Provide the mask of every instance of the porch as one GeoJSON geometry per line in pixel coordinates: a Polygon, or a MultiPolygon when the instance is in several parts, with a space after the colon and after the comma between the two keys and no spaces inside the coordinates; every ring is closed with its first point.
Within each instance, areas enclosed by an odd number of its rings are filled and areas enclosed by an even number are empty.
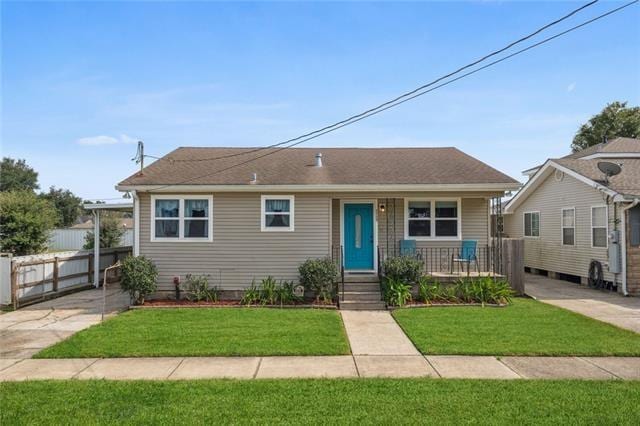
{"type": "Polygon", "coordinates": [[[500,247],[499,236],[491,236],[491,207],[496,205],[498,197],[494,194],[456,193],[450,194],[424,193],[382,198],[378,197],[344,197],[332,199],[331,220],[331,256],[346,275],[361,276],[365,274],[379,275],[384,261],[389,258],[404,255],[413,256],[422,263],[424,274],[431,275],[441,280],[455,280],[463,276],[475,277],[484,276],[493,276],[501,271],[499,263],[500,254],[495,247],[500,247]],[[460,262],[460,258],[468,258],[469,262],[460,262]],[[474,248],[469,251],[469,244],[474,248]],[[463,243],[467,247],[462,250],[463,243]]]}

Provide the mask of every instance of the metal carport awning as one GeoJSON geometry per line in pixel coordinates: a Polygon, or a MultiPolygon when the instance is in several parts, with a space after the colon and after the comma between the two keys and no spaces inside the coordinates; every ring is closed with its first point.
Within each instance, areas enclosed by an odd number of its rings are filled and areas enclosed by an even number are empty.
{"type": "MultiPolygon", "coordinates": [[[[94,265],[93,284],[95,288],[99,287],[100,277],[100,211],[128,211],[133,212],[134,205],[132,201],[127,203],[98,203],[84,204],[83,206],[85,210],[91,210],[93,215],[94,223],[94,265]]],[[[139,238],[135,234],[134,239],[139,238]]],[[[136,229],[135,224],[134,225],[134,229],[136,229]]]]}

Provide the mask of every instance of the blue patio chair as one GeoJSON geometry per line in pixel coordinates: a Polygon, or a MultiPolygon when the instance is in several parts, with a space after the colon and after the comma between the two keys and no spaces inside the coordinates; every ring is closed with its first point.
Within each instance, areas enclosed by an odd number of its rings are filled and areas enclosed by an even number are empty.
{"type": "Polygon", "coordinates": [[[422,256],[418,249],[417,249],[415,240],[400,240],[400,256],[407,256],[414,257],[421,260],[422,256]]]}
{"type": "Polygon", "coordinates": [[[467,265],[467,276],[471,275],[470,274],[470,268],[471,262],[475,262],[476,270],[479,274],[479,268],[477,254],[477,240],[463,240],[461,244],[460,251],[457,253],[452,254],[451,261],[451,265],[450,272],[453,274],[454,264],[462,265],[466,263],[467,265]]]}

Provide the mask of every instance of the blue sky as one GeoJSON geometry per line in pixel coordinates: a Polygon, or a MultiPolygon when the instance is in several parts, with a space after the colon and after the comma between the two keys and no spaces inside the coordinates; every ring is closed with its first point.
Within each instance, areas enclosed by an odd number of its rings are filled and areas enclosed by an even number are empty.
{"type": "MultiPolygon", "coordinates": [[[[2,155],[23,158],[39,172],[41,188],[65,187],[86,198],[120,197],[113,186],[134,171],[135,140],[143,139],[148,154],[163,155],[178,146],[264,146],[309,131],[363,110],[431,80],[513,40],[583,4],[579,2],[498,2],[440,3],[130,3],[62,3],[2,2],[2,155]]],[[[522,181],[520,171],[551,157],[565,155],[578,126],[612,100],[627,100],[633,105],[640,105],[640,7],[635,6],[514,59],[357,124],[322,137],[303,146],[455,146],[522,181]]],[[[574,24],[623,3],[602,1],[571,20],[574,24]]],[[[572,24],[565,24],[544,34],[551,34],[572,24]]]]}

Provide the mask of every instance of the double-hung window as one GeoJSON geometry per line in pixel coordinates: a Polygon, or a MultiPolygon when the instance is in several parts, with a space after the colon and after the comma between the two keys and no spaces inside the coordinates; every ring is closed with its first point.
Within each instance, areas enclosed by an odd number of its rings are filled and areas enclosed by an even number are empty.
{"type": "Polygon", "coordinates": [[[264,232],[268,231],[277,232],[281,232],[294,231],[294,196],[282,195],[263,195],[261,198],[261,230],[264,232]]]}
{"type": "Polygon", "coordinates": [[[591,233],[592,247],[607,247],[607,229],[608,217],[607,206],[593,206],[591,209],[591,233]]]}
{"type": "Polygon", "coordinates": [[[540,212],[524,212],[524,237],[540,237],[540,212]]]}
{"type": "Polygon", "coordinates": [[[405,203],[405,237],[408,239],[460,239],[460,200],[437,200],[407,199],[405,203]]]}
{"type": "Polygon", "coordinates": [[[151,241],[212,241],[212,226],[211,213],[213,201],[211,196],[197,196],[152,196],[151,217],[152,228],[151,229],[151,241]]]}
{"type": "Polygon", "coordinates": [[[563,208],[561,212],[561,219],[562,241],[562,245],[575,245],[575,208],[563,208]]]}

